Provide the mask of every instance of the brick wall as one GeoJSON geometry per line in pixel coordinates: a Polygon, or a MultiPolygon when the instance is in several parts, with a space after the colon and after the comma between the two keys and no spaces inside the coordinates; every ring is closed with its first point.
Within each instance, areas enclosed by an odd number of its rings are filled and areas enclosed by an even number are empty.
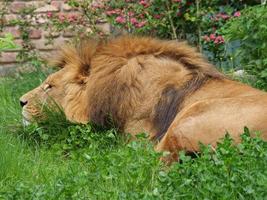
{"type": "MultiPolygon", "coordinates": [[[[9,24],[8,22],[20,17],[19,11],[26,7],[33,6],[36,8],[34,12],[37,17],[35,22],[41,25],[36,28],[30,30],[30,35],[31,42],[37,51],[40,56],[45,57],[49,56],[54,51],[56,47],[72,37],[72,34],[67,32],[54,35],[54,43],[46,46],[48,34],[43,28],[40,28],[43,23],[45,23],[46,18],[41,16],[46,16],[48,12],[70,14],[79,12],[71,9],[72,8],[66,4],[64,0],[37,0],[33,1],[27,0],[14,0],[16,1],[11,1],[7,8],[7,12],[1,20],[5,24],[9,24]]],[[[10,50],[11,51],[2,52],[0,58],[0,76],[5,75],[13,71],[18,67],[18,63],[16,58],[20,49],[10,50]]],[[[4,27],[0,33],[0,37],[6,33],[11,33],[15,39],[15,43],[21,46],[22,43],[21,36],[18,26],[11,26],[9,25],[4,27]]],[[[100,25],[106,32],[109,28],[108,24],[102,22],[100,25]]],[[[0,0],[0,4],[4,5],[3,4],[3,0],[0,0]]]]}

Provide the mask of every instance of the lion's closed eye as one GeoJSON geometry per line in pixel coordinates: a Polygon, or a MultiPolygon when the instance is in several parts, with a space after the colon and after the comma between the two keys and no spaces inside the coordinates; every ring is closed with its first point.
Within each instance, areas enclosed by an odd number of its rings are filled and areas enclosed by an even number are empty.
{"type": "Polygon", "coordinates": [[[53,85],[49,83],[46,83],[43,88],[44,91],[47,92],[52,89],[53,85]]]}

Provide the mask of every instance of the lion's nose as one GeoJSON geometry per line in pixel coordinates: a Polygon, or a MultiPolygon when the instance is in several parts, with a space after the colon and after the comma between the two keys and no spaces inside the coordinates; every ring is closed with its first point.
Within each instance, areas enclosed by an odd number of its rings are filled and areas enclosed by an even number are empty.
{"type": "Polygon", "coordinates": [[[22,108],[23,107],[29,102],[27,101],[26,101],[20,100],[20,104],[22,108]]]}

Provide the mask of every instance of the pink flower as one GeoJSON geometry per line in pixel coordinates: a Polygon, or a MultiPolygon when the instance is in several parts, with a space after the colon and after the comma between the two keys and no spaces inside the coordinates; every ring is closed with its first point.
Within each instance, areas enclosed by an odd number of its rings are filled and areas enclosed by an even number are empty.
{"type": "Polygon", "coordinates": [[[210,37],[206,35],[204,36],[203,37],[203,41],[204,39],[207,43],[208,42],[210,41],[210,37]]]}
{"type": "Polygon", "coordinates": [[[130,21],[132,25],[133,23],[133,25],[139,22],[137,20],[136,18],[131,18],[130,21]]]}
{"type": "Polygon", "coordinates": [[[140,0],[139,3],[139,4],[144,6],[145,8],[149,6],[148,2],[145,0],[140,0]]]}
{"type": "Polygon", "coordinates": [[[212,40],[215,40],[216,39],[216,35],[214,34],[210,34],[209,38],[212,40]]]}
{"type": "Polygon", "coordinates": [[[49,11],[48,13],[47,11],[47,17],[50,18],[53,16],[53,13],[49,11]]]}
{"type": "Polygon", "coordinates": [[[102,4],[95,2],[94,1],[91,5],[92,8],[94,9],[103,8],[104,6],[102,4]]]}
{"type": "Polygon", "coordinates": [[[125,17],[121,16],[117,16],[119,17],[116,17],[115,21],[118,23],[121,23],[122,24],[126,22],[126,21],[125,17]]]}
{"type": "Polygon", "coordinates": [[[78,17],[76,14],[70,14],[68,17],[68,21],[71,22],[77,21],[78,17]]]}
{"type": "Polygon", "coordinates": [[[115,10],[116,14],[119,14],[123,11],[120,9],[115,9],[114,12],[115,10]]]}
{"type": "Polygon", "coordinates": [[[214,22],[215,21],[219,21],[221,19],[226,20],[230,18],[230,16],[226,14],[222,13],[218,13],[218,15],[217,13],[215,17],[213,17],[214,22]]]}
{"type": "Polygon", "coordinates": [[[155,19],[160,19],[161,17],[161,15],[159,14],[157,14],[155,15],[154,16],[155,19]]]}
{"type": "Polygon", "coordinates": [[[114,10],[109,10],[111,11],[106,11],[106,15],[110,16],[116,13],[115,12],[114,10]]]}
{"type": "Polygon", "coordinates": [[[241,12],[240,11],[236,11],[234,14],[234,17],[240,17],[241,16],[241,12]]]}
{"type": "Polygon", "coordinates": [[[128,12],[128,16],[132,17],[133,15],[134,17],[134,12],[130,11],[128,12]]]}
{"type": "Polygon", "coordinates": [[[135,26],[136,28],[140,28],[144,26],[146,23],[146,21],[141,21],[143,22],[136,23],[135,26]]]}
{"type": "Polygon", "coordinates": [[[223,37],[221,36],[217,36],[215,40],[214,41],[215,44],[221,44],[225,42],[223,37]]]}
{"type": "Polygon", "coordinates": [[[221,18],[225,20],[226,20],[230,18],[231,17],[226,14],[221,14],[221,18]]]}
{"type": "Polygon", "coordinates": [[[183,0],[173,0],[174,3],[179,3],[183,0]]]}
{"type": "Polygon", "coordinates": [[[120,14],[121,12],[121,10],[120,9],[116,9],[114,10],[110,10],[106,11],[106,14],[109,16],[116,14],[120,14]]]}
{"type": "Polygon", "coordinates": [[[142,13],[142,15],[141,13],[138,17],[142,19],[146,16],[142,13]]]}
{"type": "Polygon", "coordinates": [[[58,18],[61,22],[65,21],[66,18],[64,14],[62,13],[61,12],[58,16],[58,18]]]}

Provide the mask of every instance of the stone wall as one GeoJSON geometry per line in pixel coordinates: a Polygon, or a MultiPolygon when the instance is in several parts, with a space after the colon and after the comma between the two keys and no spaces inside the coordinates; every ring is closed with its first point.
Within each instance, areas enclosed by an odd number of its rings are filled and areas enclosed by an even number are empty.
{"type": "MultiPolygon", "coordinates": [[[[66,40],[70,39],[73,35],[69,32],[65,32],[58,34],[54,34],[54,44],[46,45],[47,41],[48,34],[45,30],[41,25],[45,23],[47,19],[46,17],[48,13],[58,14],[63,13],[66,15],[70,15],[79,11],[73,10],[70,6],[66,4],[64,0],[37,0],[33,1],[27,0],[17,0],[13,1],[10,1],[6,9],[6,13],[0,21],[4,26],[0,33],[0,37],[6,33],[11,33],[15,39],[15,43],[21,46],[22,43],[21,34],[18,26],[13,26],[8,23],[11,21],[20,18],[19,12],[24,8],[34,6],[35,10],[33,15],[36,15],[36,21],[34,22],[40,25],[35,28],[31,29],[29,36],[34,48],[35,48],[40,56],[46,57],[54,51],[56,47],[63,43],[66,40]]],[[[19,49],[7,51],[1,53],[0,58],[0,77],[14,70],[18,65],[17,57],[19,49]]],[[[109,29],[109,26],[105,23],[99,25],[105,29],[109,29]]],[[[0,0],[0,9],[4,4],[4,0],[0,0]]]]}

